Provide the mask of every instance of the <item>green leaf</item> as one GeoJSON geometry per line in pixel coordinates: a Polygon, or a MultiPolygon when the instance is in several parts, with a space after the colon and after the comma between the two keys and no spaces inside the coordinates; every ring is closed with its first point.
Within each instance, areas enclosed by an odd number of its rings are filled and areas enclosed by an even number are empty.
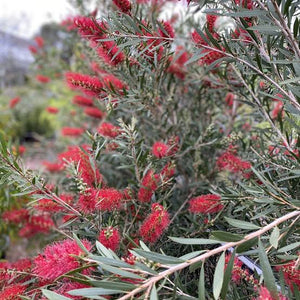
{"type": "Polygon", "coordinates": [[[254,238],[252,239],[247,241],[243,243],[236,248],[236,252],[239,253],[240,253],[244,252],[248,250],[258,243],[258,238],[254,238]]]}
{"type": "Polygon", "coordinates": [[[175,242],[180,244],[193,245],[198,245],[219,244],[219,242],[215,240],[210,239],[194,238],[184,238],[170,237],[168,238],[175,242]]]}
{"type": "Polygon", "coordinates": [[[114,257],[112,253],[111,253],[109,249],[106,248],[103,244],[98,241],[96,241],[96,247],[100,255],[101,255],[105,257],[114,259],[114,257]]]}
{"type": "Polygon", "coordinates": [[[198,286],[198,299],[201,300],[205,300],[205,284],[204,267],[204,263],[203,261],[200,273],[199,281],[198,286]]]}
{"type": "Polygon", "coordinates": [[[155,286],[154,284],[151,290],[150,296],[150,300],[158,300],[159,299],[157,293],[157,291],[155,286]]]}
{"type": "Polygon", "coordinates": [[[158,253],[146,251],[138,249],[133,249],[135,250],[130,252],[134,253],[132,254],[136,253],[141,256],[146,258],[152,261],[164,264],[179,264],[184,262],[184,260],[178,258],[165,255],[158,253]]]}
{"type": "Polygon", "coordinates": [[[207,251],[205,250],[201,250],[197,251],[194,251],[186,254],[180,257],[179,258],[183,260],[189,260],[207,251]]]}
{"type": "Polygon", "coordinates": [[[231,275],[234,264],[235,253],[235,249],[232,254],[231,252],[231,257],[227,265],[224,276],[224,280],[222,286],[220,297],[223,299],[226,299],[226,296],[231,279],[231,275]]]}
{"type": "Polygon", "coordinates": [[[278,227],[276,225],[273,230],[270,236],[269,240],[271,245],[276,249],[277,249],[280,235],[280,231],[278,227]]]}
{"type": "Polygon", "coordinates": [[[72,299],[58,294],[52,291],[46,290],[47,289],[42,289],[42,291],[43,295],[49,299],[50,300],[72,300],[72,299]]]}
{"type": "Polygon", "coordinates": [[[212,231],[210,235],[220,241],[227,242],[235,242],[239,241],[243,239],[243,236],[236,234],[231,233],[223,231],[212,231]]]}
{"type": "Polygon", "coordinates": [[[134,268],[134,266],[127,263],[121,260],[111,258],[100,256],[90,254],[88,257],[100,263],[102,263],[113,266],[119,267],[130,268],[134,268]]]}
{"type": "Polygon", "coordinates": [[[223,283],[224,277],[225,256],[225,252],[223,252],[219,259],[217,264],[215,270],[213,281],[213,293],[215,300],[219,299],[223,283]]]}
{"type": "Polygon", "coordinates": [[[80,248],[87,254],[89,254],[89,251],[88,251],[80,240],[75,233],[73,233],[73,237],[80,248]]]}
{"type": "Polygon", "coordinates": [[[136,286],[134,284],[119,282],[104,281],[92,280],[94,281],[89,281],[89,285],[90,284],[95,287],[100,287],[102,288],[114,290],[114,289],[118,290],[127,291],[133,290],[136,286]]]}
{"type": "Polygon", "coordinates": [[[272,34],[276,33],[280,33],[281,29],[279,27],[272,25],[259,25],[255,26],[252,26],[247,28],[247,30],[259,31],[260,32],[272,34]]]}
{"type": "Polygon", "coordinates": [[[231,225],[238,228],[242,229],[253,230],[259,229],[260,227],[256,225],[249,222],[239,220],[230,218],[228,217],[224,217],[227,222],[231,225]]]}
{"type": "Polygon", "coordinates": [[[105,270],[114,274],[121,275],[119,276],[130,278],[137,279],[141,279],[143,280],[144,278],[134,273],[127,271],[114,267],[108,265],[102,264],[101,267],[105,270]]]}
{"type": "Polygon", "coordinates": [[[92,297],[92,296],[105,295],[110,295],[115,294],[124,293],[124,291],[118,290],[109,289],[99,288],[83,288],[79,289],[75,289],[70,291],[68,291],[68,294],[75,296],[92,297]]]}
{"type": "Polygon", "coordinates": [[[278,253],[282,253],[287,252],[296,248],[299,248],[300,246],[300,242],[297,242],[293,243],[284,247],[281,248],[277,250],[278,253]]]}
{"type": "Polygon", "coordinates": [[[271,266],[270,266],[268,258],[262,243],[260,239],[258,243],[259,249],[259,258],[261,267],[263,272],[264,284],[267,288],[271,294],[274,299],[278,299],[277,294],[277,289],[274,275],[273,274],[271,266]]]}

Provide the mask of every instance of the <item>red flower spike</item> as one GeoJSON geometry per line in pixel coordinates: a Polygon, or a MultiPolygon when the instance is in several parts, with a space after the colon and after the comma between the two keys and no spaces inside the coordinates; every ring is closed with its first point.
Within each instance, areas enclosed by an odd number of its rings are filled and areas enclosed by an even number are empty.
{"type": "Polygon", "coordinates": [[[94,105],[94,103],[93,99],[88,98],[83,96],[77,95],[76,94],[73,98],[72,102],[77,105],[80,106],[86,107],[90,107],[94,105]]]}
{"type": "Polygon", "coordinates": [[[79,34],[83,37],[93,41],[97,41],[99,39],[103,38],[104,33],[106,29],[106,24],[103,22],[98,22],[89,17],[80,16],[73,18],[74,25],[78,28],[79,34]]]}
{"type": "Polygon", "coordinates": [[[281,265],[276,267],[277,270],[281,270],[283,274],[285,281],[289,286],[293,292],[294,288],[293,285],[297,286],[298,288],[300,285],[300,270],[298,265],[297,267],[297,261],[292,261],[288,263],[283,265],[281,265]]]}
{"type": "Polygon", "coordinates": [[[111,41],[103,41],[97,49],[98,56],[107,64],[112,66],[116,66],[121,63],[125,60],[125,54],[121,51],[120,51],[115,42],[111,41]]]}
{"type": "Polygon", "coordinates": [[[110,226],[102,230],[101,231],[99,237],[99,241],[107,248],[113,250],[111,251],[115,251],[119,248],[120,242],[120,235],[118,229],[117,229],[110,226]]]}
{"type": "Polygon", "coordinates": [[[36,54],[38,52],[37,48],[31,45],[28,47],[28,48],[32,54],[36,54]]]}
{"type": "Polygon", "coordinates": [[[192,198],[189,202],[189,208],[190,212],[195,213],[200,213],[205,214],[212,213],[216,213],[222,210],[223,206],[220,201],[221,197],[217,195],[211,194],[206,194],[208,195],[204,195],[194,198],[192,198]]]}
{"type": "Polygon", "coordinates": [[[34,39],[37,44],[39,48],[43,48],[44,44],[44,39],[40,36],[35,37],[34,39]]]}
{"type": "Polygon", "coordinates": [[[153,170],[149,170],[142,180],[142,187],[139,189],[138,194],[138,200],[142,202],[150,202],[151,200],[151,198],[157,188],[158,184],[159,177],[156,173],[155,175],[153,170]]]}
{"type": "Polygon", "coordinates": [[[105,137],[115,138],[116,137],[121,133],[120,129],[121,128],[113,125],[113,124],[106,122],[105,122],[101,124],[97,131],[98,131],[99,134],[105,137]]]}
{"type": "Polygon", "coordinates": [[[166,157],[168,154],[169,146],[161,142],[155,142],[152,148],[152,154],[158,158],[166,157]]]}
{"type": "Polygon", "coordinates": [[[151,209],[151,213],[146,219],[143,223],[139,231],[139,233],[143,240],[152,243],[156,242],[169,225],[170,221],[168,212],[164,209],[164,207],[157,203],[153,203],[151,209]]]}
{"type": "Polygon", "coordinates": [[[98,197],[97,208],[101,210],[102,211],[111,211],[115,209],[120,209],[121,207],[122,202],[123,198],[123,193],[113,188],[108,188],[106,189],[102,189],[98,190],[98,197]]]}
{"type": "Polygon", "coordinates": [[[60,162],[52,163],[47,161],[43,161],[42,163],[49,172],[54,173],[59,172],[64,169],[64,165],[60,162]]]}
{"type": "Polygon", "coordinates": [[[40,82],[41,83],[47,83],[51,81],[52,80],[48,77],[43,75],[38,74],[40,75],[36,75],[36,80],[40,82]]]}
{"type": "Polygon", "coordinates": [[[165,38],[173,38],[175,37],[175,33],[174,29],[170,23],[166,21],[162,21],[162,26],[164,30],[163,30],[159,28],[159,31],[158,29],[160,36],[161,36],[165,38]]]}
{"type": "MultiPolygon", "coordinates": [[[[60,241],[47,246],[42,253],[35,258],[34,263],[33,273],[39,277],[44,280],[49,280],[53,281],[58,277],[76,268],[80,267],[80,264],[75,256],[84,255],[84,251],[80,248],[74,240],[66,239],[67,240],[60,241]]],[[[83,244],[88,251],[91,250],[92,246],[87,240],[81,240],[83,244]]]]}
{"type": "Polygon", "coordinates": [[[79,211],[85,214],[89,214],[93,213],[96,209],[97,204],[98,200],[98,190],[90,188],[91,189],[86,190],[84,194],[80,195],[79,199],[77,203],[77,204],[79,211]]]}
{"type": "Polygon", "coordinates": [[[131,5],[130,1],[126,0],[113,0],[112,2],[117,6],[120,11],[126,14],[130,14],[131,9],[131,5]]]}
{"type": "Polygon", "coordinates": [[[3,212],[2,217],[3,220],[10,223],[18,224],[28,220],[29,216],[29,213],[27,209],[23,208],[21,209],[16,209],[8,211],[3,212]]]}
{"type": "Polygon", "coordinates": [[[215,28],[216,19],[217,21],[218,16],[214,15],[211,15],[207,14],[206,16],[207,26],[208,30],[212,33],[216,32],[215,31],[214,26],[215,28]]]}
{"type": "Polygon", "coordinates": [[[80,90],[89,96],[98,96],[102,92],[103,86],[102,81],[101,83],[97,77],[96,77],[78,73],[71,72],[67,72],[65,75],[66,81],[70,88],[80,90]]]}
{"type": "Polygon", "coordinates": [[[103,112],[99,109],[95,107],[87,107],[86,109],[85,107],[84,113],[88,116],[95,118],[100,119],[104,118],[105,114],[104,112],[103,112]]]}
{"type": "Polygon", "coordinates": [[[21,100],[20,97],[16,97],[12,99],[9,101],[9,108],[14,108],[20,101],[21,100]]]}
{"type": "Polygon", "coordinates": [[[227,170],[233,173],[241,174],[246,178],[248,178],[250,173],[246,172],[251,168],[251,164],[248,162],[241,159],[230,151],[227,151],[224,153],[218,158],[216,163],[220,171],[221,170],[227,170]]]}
{"type": "Polygon", "coordinates": [[[3,300],[18,300],[22,298],[18,297],[23,294],[25,291],[27,286],[19,284],[14,284],[16,285],[10,285],[4,288],[0,293],[0,299],[3,300]]]}
{"type": "MultiPolygon", "coordinates": [[[[59,160],[65,163],[65,161],[69,162],[70,163],[72,162],[79,166],[78,167],[78,168],[81,179],[89,186],[93,186],[95,183],[96,185],[101,182],[102,182],[102,176],[97,169],[95,171],[91,164],[89,156],[84,152],[77,146],[74,146],[67,149],[69,150],[58,155],[59,160]]],[[[88,151],[87,147],[85,150],[88,151]]]]}
{"type": "Polygon", "coordinates": [[[57,114],[59,111],[59,109],[55,107],[50,106],[49,105],[46,109],[47,112],[51,114],[57,114]]]}
{"type": "Polygon", "coordinates": [[[64,136],[69,136],[76,137],[80,136],[84,133],[84,129],[83,128],[71,127],[63,127],[61,131],[61,134],[64,136]]]}

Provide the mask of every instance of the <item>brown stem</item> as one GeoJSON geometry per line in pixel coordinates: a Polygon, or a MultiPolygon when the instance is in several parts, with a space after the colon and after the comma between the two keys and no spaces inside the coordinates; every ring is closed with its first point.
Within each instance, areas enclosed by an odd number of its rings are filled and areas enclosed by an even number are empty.
{"type": "Polygon", "coordinates": [[[232,247],[235,247],[239,245],[256,237],[258,237],[265,233],[271,229],[288,220],[292,218],[296,217],[300,215],[300,211],[296,210],[281,217],[260,229],[247,235],[241,240],[237,242],[229,242],[217,248],[211,250],[203,254],[185,262],[172,267],[147,280],[146,282],[137,288],[120,298],[118,300],[134,299],[133,297],[137,294],[146,289],[152,286],[162,279],[168,276],[189,266],[198,262],[203,261],[212,256],[227,250],[232,247]]]}

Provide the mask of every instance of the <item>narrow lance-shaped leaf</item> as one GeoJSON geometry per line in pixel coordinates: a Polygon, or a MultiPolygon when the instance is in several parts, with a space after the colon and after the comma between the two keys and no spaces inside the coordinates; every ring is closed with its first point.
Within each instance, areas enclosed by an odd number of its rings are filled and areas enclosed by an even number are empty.
{"type": "Polygon", "coordinates": [[[273,274],[271,266],[270,266],[268,258],[262,243],[259,239],[258,246],[259,244],[259,256],[260,264],[262,268],[264,280],[264,284],[270,292],[273,298],[277,300],[278,298],[276,285],[275,278],[273,274]]]}
{"type": "Polygon", "coordinates": [[[215,300],[219,299],[223,283],[224,277],[225,256],[225,252],[223,252],[219,259],[215,269],[214,277],[213,282],[213,292],[214,298],[215,300]]]}

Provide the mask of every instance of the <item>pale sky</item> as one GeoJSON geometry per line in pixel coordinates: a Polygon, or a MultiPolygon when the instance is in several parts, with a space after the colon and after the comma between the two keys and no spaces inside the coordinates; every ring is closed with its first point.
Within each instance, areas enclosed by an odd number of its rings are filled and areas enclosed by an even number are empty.
{"type": "Polygon", "coordinates": [[[60,21],[69,15],[72,15],[73,10],[67,0],[0,0],[0,29],[3,30],[8,31],[24,38],[30,38],[37,33],[42,24],[52,21],[60,21]]]}

